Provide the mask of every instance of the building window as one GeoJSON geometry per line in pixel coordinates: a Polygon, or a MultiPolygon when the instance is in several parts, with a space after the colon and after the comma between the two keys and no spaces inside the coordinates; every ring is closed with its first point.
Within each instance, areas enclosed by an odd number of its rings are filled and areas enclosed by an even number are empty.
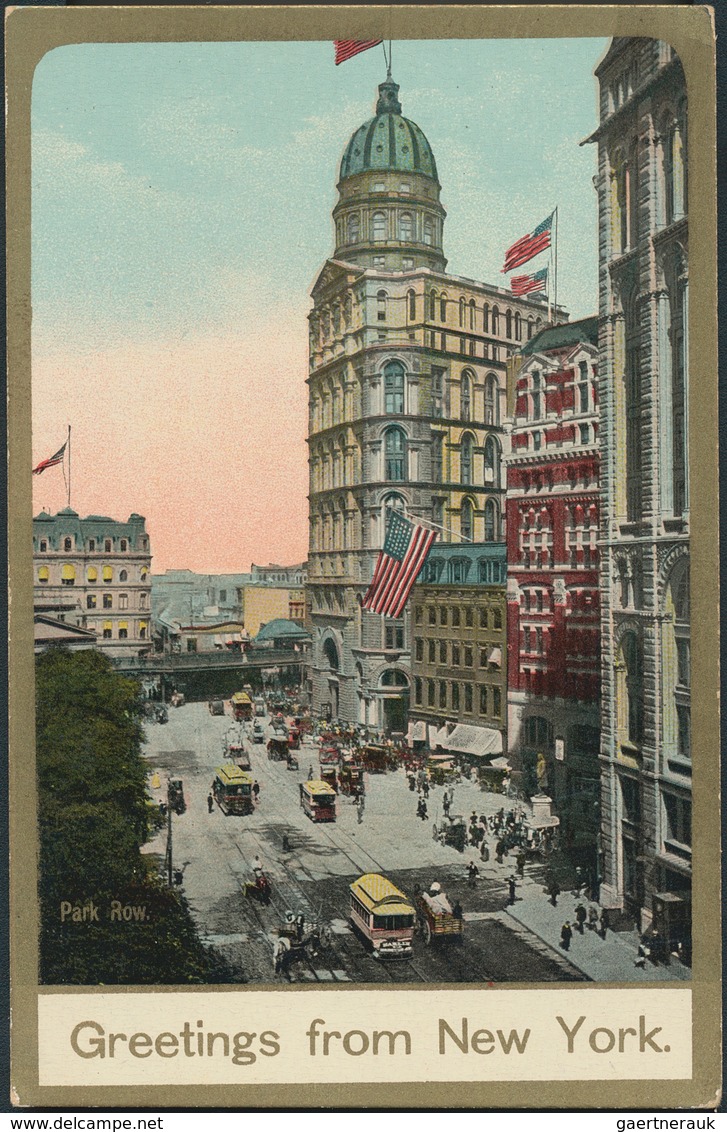
{"type": "Polygon", "coordinates": [[[389,414],[400,414],[404,412],[404,387],[405,373],[403,365],[398,362],[388,362],[384,368],[385,412],[389,414]]]}
{"type": "Polygon", "coordinates": [[[64,551],[69,553],[72,549],[72,539],[67,536],[64,540],[64,551]]]}
{"type": "Polygon", "coordinates": [[[452,610],[452,616],[451,621],[452,627],[456,628],[460,627],[460,611],[459,607],[453,605],[452,610]]]}
{"type": "Polygon", "coordinates": [[[428,217],[425,217],[423,227],[423,241],[425,245],[430,246],[433,244],[434,233],[432,220],[428,217]]]}
{"type": "Polygon", "coordinates": [[[461,378],[460,397],[460,411],[461,419],[468,421],[471,419],[471,408],[472,388],[471,375],[466,371],[464,371],[461,378]]]}
{"type": "Polygon", "coordinates": [[[505,335],[508,339],[512,339],[512,313],[510,309],[506,310],[505,320],[506,326],[505,335]]]}
{"type": "Polygon", "coordinates": [[[386,257],[382,256],[375,256],[373,260],[374,268],[380,270],[384,270],[386,265],[386,257]]]}
{"type": "MultiPolygon", "coordinates": [[[[447,665],[447,655],[448,643],[445,639],[439,642],[439,661],[440,665],[447,665]]],[[[457,646],[453,645],[453,663],[459,663],[454,661],[454,650],[457,646]]]]}
{"type": "Polygon", "coordinates": [[[488,687],[482,684],[479,688],[479,710],[480,714],[485,716],[488,715],[488,687]]]}
{"type": "MultiPolygon", "coordinates": [[[[451,661],[452,667],[460,667],[460,644],[452,641],[451,652],[451,661]]],[[[446,650],[445,653],[445,659],[442,663],[446,663],[446,650]]]]}
{"type": "Polygon", "coordinates": [[[534,420],[540,420],[542,413],[542,377],[540,371],[534,370],[532,374],[531,385],[531,418],[534,420]]]}
{"type": "Polygon", "coordinates": [[[187,653],[197,653],[197,638],[187,638],[187,653]]]}
{"type": "Polygon", "coordinates": [[[119,609],[124,610],[128,609],[128,594],[119,594],[119,609]]]}
{"type": "Polygon", "coordinates": [[[102,577],[104,582],[109,583],[113,581],[113,570],[111,566],[107,565],[102,568],[102,577]]]}
{"type": "Polygon", "coordinates": [[[414,681],[415,693],[415,703],[421,706],[422,702],[422,681],[420,677],[415,677],[414,681]]]}
{"type": "Polygon", "coordinates": [[[432,415],[439,418],[443,416],[444,371],[444,370],[438,367],[432,367],[432,375],[431,379],[432,383],[432,415]]]}
{"type": "Polygon", "coordinates": [[[111,553],[112,549],[112,539],[106,539],[104,545],[104,549],[106,553],[111,553]]]}
{"type": "Polygon", "coordinates": [[[448,622],[448,611],[446,606],[441,606],[439,610],[439,620],[440,626],[446,626],[448,622]]]}
{"type": "Polygon", "coordinates": [[[490,425],[495,425],[499,423],[497,386],[497,377],[493,374],[488,374],[485,384],[485,424],[490,425]]]}
{"type": "Polygon", "coordinates": [[[97,606],[97,598],[95,594],[89,594],[86,598],[86,605],[87,609],[95,609],[97,606]]]}
{"type": "Polygon", "coordinates": [[[126,570],[122,569],[119,573],[119,582],[125,582],[128,578],[128,574],[126,570]]]}
{"type": "Polygon", "coordinates": [[[373,241],[378,242],[386,240],[386,213],[378,211],[373,214],[372,221],[372,225],[373,241]]]}
{"type": "Polygon", "coordinates": [[[348,239],[348,243],[354,243],[359,240],[360,230],[360,226],[359,215],[356,213],[350,213],[347,219],[348,239]]]}
{"type": "MultiPolygon", "coordinates": [[[[440,296],[440,322],[446,322],[447,318],[447,297],[445,293],[440,296]]],[[[445,349],[444,345],[442,348],[445,349]]]]}
{"type": "Polygon", "coordinates": [[[460,297],[459,304],[459,326],[464,328],[465,324],[465,314],[466,308],[465,299],[462,297],[460,297]]]}
{"type": "Polygon", "coordinates": [[[533,449],[537,451],[540,450],[542,441],[542,435],[540,431],[536,430],[532,432],[533,449]]]}
{"type": "Polygon", "coordinates": [[[430,639],[428,642],[428,661],[431,665],[436,663],[436,641],[430,639]]]}
{"type": "Polygon", "coordinates": [[[590,430],[588,424],[579,424],[580,436],[580,443],[585,446],[589,444],[590,440],[590,436],[589,434],[590,430]]]}
{"type": "Polygon", "coordinates": [[[399,621],[388,621],[385,626],[385,647],[389,650],[403,650],[404,646],[404,629],[403,622],[399,621]]]}
{"type": "Polygon", "coordinates": [[[104,625],[102,632],[103,639],[112,639],[112,627],[111,623],[107,622],[104,625]]]}
{"type": "Polygon", "coordinates": [[[407,436],[401,428],[388,428],[384,435],[385,471],[385,478],[390,481],[403,482],[407,477],[406,471],[407,455],[407,436]]]}
{"type": "Polygon", "coordinates": [[[424,654],[424,642],[422,638],[417,638],[415,642],[415,654],[417,662],[423,662],[424,654]]]}
{"type": "Polygon", "coordinates": [[[429,625],[433,626],[436,625],[436,607],[432,606],[428,606],[428,619],[429,625]]]}
{"type": "Polygon", "coordinates": [[[408,243],[412,242],[413,234],[412,215],[407,212],[406,213],[402,213],[399,219],[399,240],[402,242],[408,243]]]}
{"type": "Polygon", "coordinates": [[[473,647],[470,645],[464,645],[464,666],[470,670],[473,666],[473,647]]]}
{"type": "Polygon", "coordinates": [[[522,339],[522,319],[520,313],[516,311],[515,316],[515,338],[519,343],[522,339]]]}
{"type": "Polygon", "coordinates": [[[464,689],[464,711],[467,713],[472,713],[473,709],[473,687],[471,683],[466,683],[463,685],[464,689]]]}
{"type": "Polygon", "coordinates": [[[436,291],[432,290],[429,296],[429,316],[432,320],[436,318],[437,296],[436,291]]]}
{"type": "Polygon", "coordinates": [[[473,481],[472,475],[473,453],[474,440],[471,434],[466,434],[462,439],[460,453],[460,480],[463,485],[471,485],[473,481]]]}
{"type": "Polygon", "coordinates": [[[496,717],[500,716],[502,708],[501,703],[501,690],[496,687],[492,687],[492,715],[496,717]]]}
{"type": "Polygon", "coordinates": [[[431,679],[427,681],[427,702],[429,707],[434,707],[435,703],[435,682],[431,679]]]}
{"type": "Polygon", "coordinates": [[[464,541],[473,541],[474,509],[471,500],[466,499],[462,502],[460,523],[461,529],[461,536],[464,541]]]}
{"type": "Polygon", "coordinates": [[[127,552],[128,548],[128,543],[126,539],[121,539],[120,542],[120,551],[123,552],[127,552]]]}
{"type": "Polygon", "coordinates": [[[96,546],[96,539],[89,539],[88,549],[91,553],[95,552],[96,546]]]}
{"type": "Polygon", "coordinates": [[[75,585],[75,567],[67,563],[62,566],[61,579],[62,585],[71,586],[75,585]]]}
{"type": "Polygon", "coordinates": [[[404,272],[412,271],[414,267],[414,260],[409,257],[403,257],[402,262],[402,268],[404,272]]]}
{"type": "Polygon", "coordinates": [[[485,541],[494,541],[500,538],[499,525],[499,509],[496,500],[488,499],[485,505],[485,541]]]}
{"type": "Polygon", "coordinates": [[[387,293],[384,289],[377,292],[377,321],[386,321],[387,315],[387,293]]]}
{"type": "Polygon", "coordinates": [[[499,335],[500,331],[499,314],[499,308],[495,305],[492,309],[492,331],[493,335],[499,335]]]}
{"type": "Polygon", "coordinates": [[[409,290],[407,293],[407,303],[408,317],[410,321],[415,321],[416,317],[416,294],[414,290],[409,290]]]}
{"type": "Polygon", "coordinates": [[[497,443],[493,436],[489,436],[486,441],[484,455],[484,479],[485,485],[493,487],[499,487],[499,452],[497,443]]]}
{"type": "Polygon", "coordinates": [[[452,584],[465,584],[469,569],[469,563],[467,559],[459,558],[451,560],[448,564],[449,579],[452,584]]]}
{"type": "Polygon", "coordinates": [[[128,639],[128,626],[126,622],[120,622],[119,625],[118,635],[119,639],[128,639]]]}
{"type": "Polygon", "coordinates": [[[691,849],[692,839],[691,804],[689,799],[667,793],[662,795],[664,805],[665,833],[664,842],[673,844],[665,844],[666,848],[678,853],[685,848],[691,849]]]}
{"type": "Polygon", "coordinates": [[[460,705],[460,684],[454,681],[451,686],[451,706],[453,711],[455,712],[459,711],[460,705]]]}
{"type": "Polygon", "coordinates": [[[41,583],[49,583],[49,568],[46,566],[41,566],[38,571],[38,581],[41,583]]]}
{"type": "Polygon", "coordinates": [[[113,599],[111,594],[105,593],[102,599],[104,609],[109,609],[113,607],[113,599]]]}
{"type": "Polygon", "coordinates": [[[447,685],[446,681],[439,681],[439,707],[445,709],[446,709],[447,705],[447,685]]]}

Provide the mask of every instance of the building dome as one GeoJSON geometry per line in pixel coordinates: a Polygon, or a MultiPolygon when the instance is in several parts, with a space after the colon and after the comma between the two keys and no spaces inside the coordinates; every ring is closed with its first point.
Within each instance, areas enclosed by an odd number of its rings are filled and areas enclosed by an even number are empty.
{"type": "Polygon", "coordinates": [[[401,105],[398,98],[399,86],[389,78],[380,85],[375,117],[371,118],[355,131],[346,147],[341,163],[340,180],[360,173],[377,171],[417,173],[438,181],[435,159],[428,141],[419,127],[413,122],[401,115],[401,105]]]}

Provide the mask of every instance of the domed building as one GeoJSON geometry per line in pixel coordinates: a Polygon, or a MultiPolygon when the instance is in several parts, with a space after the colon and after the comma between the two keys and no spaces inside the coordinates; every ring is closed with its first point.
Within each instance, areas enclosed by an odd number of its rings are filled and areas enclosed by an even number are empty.
{"type": "MultiPolygon", "coordinates": [[[[443,245],[445,213],[434,152],[421,127],[403,115],[398,86],[389,75],[379,86],[375,114],[354,131],[343,152],[334,211],[335,247],[312,288],[309,377],[309,563],[308,596],[313,633],[310,689],[313,711],[392,732],[406,732],[410,707],[428,716],[426,681],[412,679],[412,631],[407,610],[401,619],[389,620],[360,608],[383,541],[389,509],[444,527],[440,541],[503,545],[506,366],[508,356],[539,329],[547,314],[543,300],[517,299],[506,289],[447,274],[443,245]]],[[[437,692],[437,717],[450,716],[456,692],[451,686],[437,692]]],[[[482,217],[476,217],[475,232],[482,232],[482,217]]]]}

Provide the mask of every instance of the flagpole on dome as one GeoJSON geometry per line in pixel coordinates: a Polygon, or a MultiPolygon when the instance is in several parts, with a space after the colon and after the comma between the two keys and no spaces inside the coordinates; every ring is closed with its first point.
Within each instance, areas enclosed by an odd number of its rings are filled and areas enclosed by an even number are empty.
{"type": "Polygon", "coordinates": [[[68,481],[67,485],[68,493],[68,500],[67,507],[71,508],[71,427],[68,423],[67,449],[68,455],[68,481]]]}
{"type": "Polygon", "coordinates": [[[557,272],[558,238],[558,206],[556,205],[554,212],[555,229],[554,250],[554,306],[555,304],[554,317],[556,325],[558,321],[557,292],[558,275],[557,272]]]}

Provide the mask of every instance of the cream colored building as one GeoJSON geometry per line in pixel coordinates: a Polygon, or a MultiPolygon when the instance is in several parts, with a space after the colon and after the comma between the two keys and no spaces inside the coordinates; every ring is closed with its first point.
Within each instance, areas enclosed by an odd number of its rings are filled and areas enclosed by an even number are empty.
{"type": "Polygon", "coordinates": [[[247,585],[240,587],[240,604],[245,631],[253,639],[263,625],[275,619],[288,619],[292,618],[291,607],[302,611],[304,607],[303,591],[299,588],[277,587],[266,585],[247,585]]]}

